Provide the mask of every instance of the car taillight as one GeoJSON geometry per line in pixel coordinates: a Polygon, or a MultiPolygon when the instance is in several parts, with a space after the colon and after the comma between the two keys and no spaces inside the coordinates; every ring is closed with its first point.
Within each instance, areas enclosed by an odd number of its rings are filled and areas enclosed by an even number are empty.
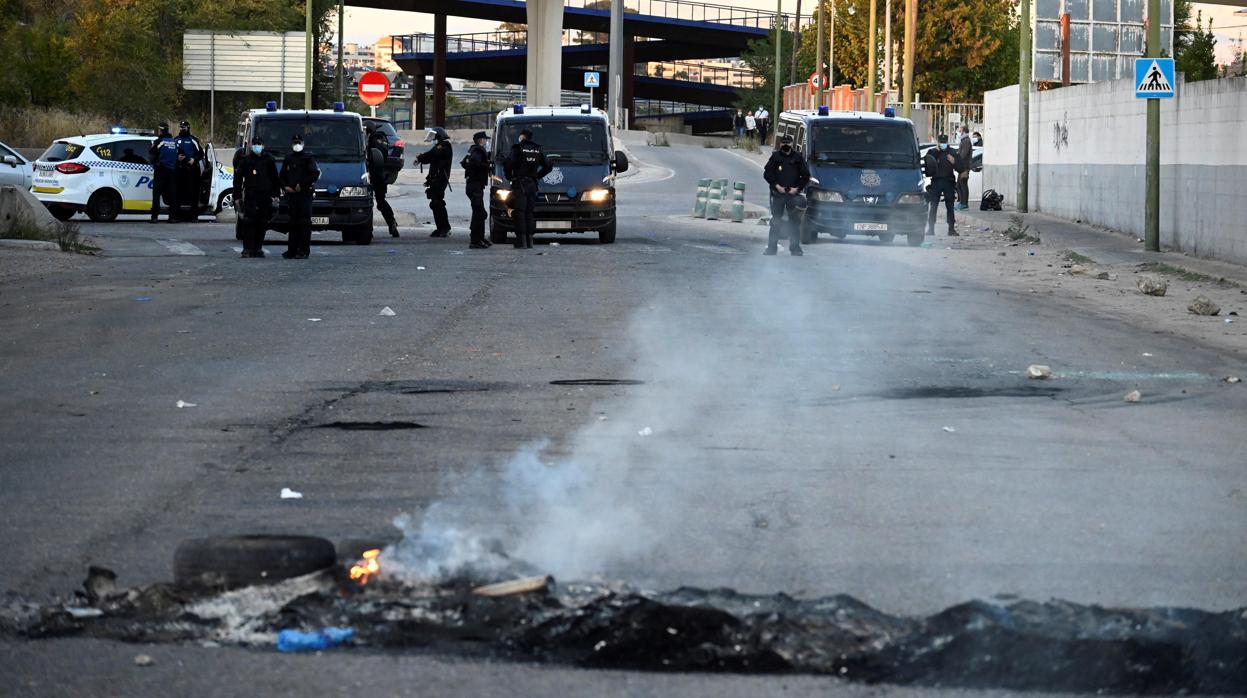
{"type": "Polygon", "coordinates": [[[90,170],[89,166],[74,162],[63,162],[56,165],[55,169],[59,172],[66,174],[71,174],[84,173],[90,170]]]}
{"type": "Polygon", "coordinates": [[[405,142],[401,139],[400,139],[395,142],[395,147],[400,148],[404,148],[405,146],[405,142]]]}

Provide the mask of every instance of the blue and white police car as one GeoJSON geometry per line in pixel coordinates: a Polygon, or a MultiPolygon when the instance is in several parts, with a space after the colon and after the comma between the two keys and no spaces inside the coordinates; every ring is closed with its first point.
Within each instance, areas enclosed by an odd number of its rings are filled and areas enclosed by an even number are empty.
{"type": "MultiPolygon", "coordinates": [[[[147,158],[155,135],[153,131],[116,128],[110,133],[57,139],[36,161],[31,191],[59,220],[67,220],[82,211],[93,221],[103,222],[115,220],[119,214],[142,214],[151,212],[154,168],[147,158]]],[[[200,213],[214,213],[233,206],[233,169],[229,164],[218,162],[213,147],[208,143],[200,188],[200,213]]]]}

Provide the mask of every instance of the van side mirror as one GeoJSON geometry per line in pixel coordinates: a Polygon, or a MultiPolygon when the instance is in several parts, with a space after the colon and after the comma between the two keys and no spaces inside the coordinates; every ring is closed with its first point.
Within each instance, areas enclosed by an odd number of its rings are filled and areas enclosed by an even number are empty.
{"type": "Polygon", "coordinates": [[[629,167],[629,162],[625,153],[617,150],[614,155],[614,162],[616,173],[622,173],[627,171],[629,167]]]}
{"type": "Polygon", "coordinates": [[[7,155],[3,157],[3,163],[15,167],[18,163],[17,158],[12,155],[7,155]]]}

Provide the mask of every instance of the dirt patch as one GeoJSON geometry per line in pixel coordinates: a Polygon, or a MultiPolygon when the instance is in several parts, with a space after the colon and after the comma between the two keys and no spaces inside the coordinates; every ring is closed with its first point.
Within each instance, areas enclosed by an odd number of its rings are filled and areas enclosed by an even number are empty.
{"type": "Polygon", "coordinates": [[[407,421],[337,421],[314,426],[318,429],[335,429],[349,431],[380,431],[422,429],[429,427],[419,423],[407,421]]]}

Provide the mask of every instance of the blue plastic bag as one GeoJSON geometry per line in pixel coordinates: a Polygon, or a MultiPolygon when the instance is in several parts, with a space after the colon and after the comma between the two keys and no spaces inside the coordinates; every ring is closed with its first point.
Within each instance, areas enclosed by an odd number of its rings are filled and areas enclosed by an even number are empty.
{"type": "Polygon", "coordinates": [[[306,632],[295,630],[283,630],[279,632],[277,642],[278,650],[284,652],[294,652],[315,651],[327,649],[341,645],[352,638],[354,633],[353,628],[328,627],[315,632],[306,632]]]}

